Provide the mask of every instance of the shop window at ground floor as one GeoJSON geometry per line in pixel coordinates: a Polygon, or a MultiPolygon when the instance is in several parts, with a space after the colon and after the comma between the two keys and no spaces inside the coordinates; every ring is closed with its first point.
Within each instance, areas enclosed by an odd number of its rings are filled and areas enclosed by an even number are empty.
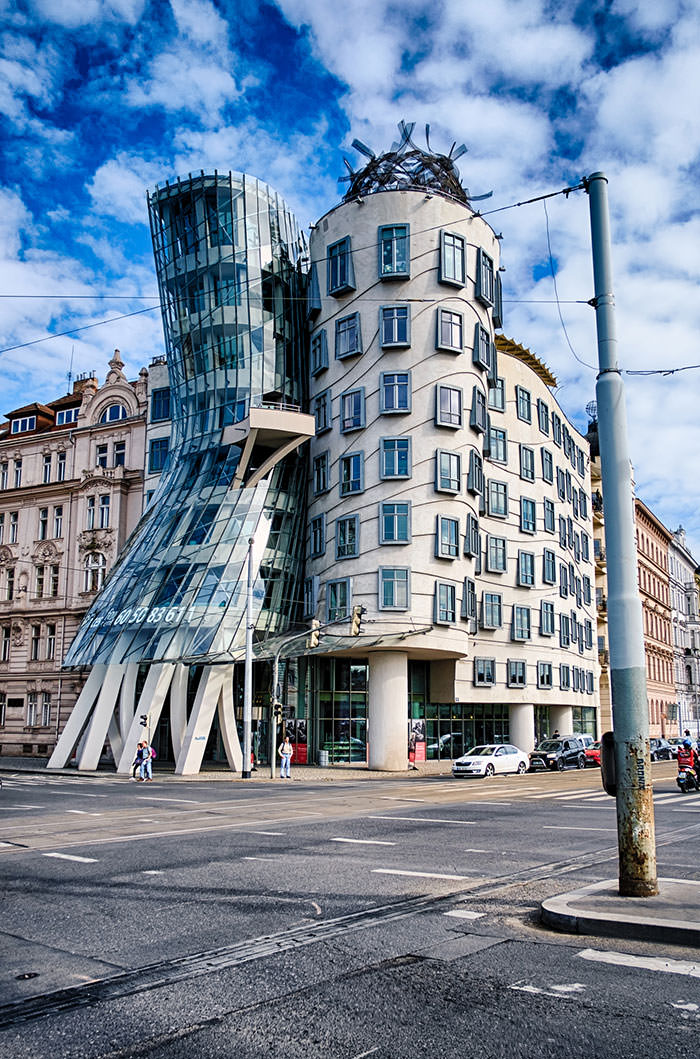
{"type": "Polygon", "coordinates": [[[326,657],[319,660],[317,671],[316,705],[317,749],[328,753],[328,764],[347,763],[364,763],[367,758],[367,719],[368,665],[365,660],[326,657]]]}
{"type": "Polygon", "coordinates": [[[592,707],[573,707],[572,714],[574,733],[579,733],[591,735],[594,739],[598,738],[597,725],[597,710],[592,707]]]}
{"type": "Polygon", "coordinates": [[[452,760],[477,745],[484,743],[507,743],[509,739],[509,709],[507,705],[497,704],[475,704],[459,703],[437,704],[431,703],[426,705],[425,721],[426,739],[426,760],[452,760]]]}

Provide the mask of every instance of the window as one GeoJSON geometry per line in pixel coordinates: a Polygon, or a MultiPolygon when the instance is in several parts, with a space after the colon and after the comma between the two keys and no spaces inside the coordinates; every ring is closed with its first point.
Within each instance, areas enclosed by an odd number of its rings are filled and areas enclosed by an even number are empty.
{"type": "Polygon", "coordinates": [[[3,542],[4,538],[4,531],[5,517],[4,513],[0,513],[0,546],[3,542]]]}
{"type": "Polygon", "coordinates": [[[35,661],[39,660],[40,654],[41,630],[41,626],[37,624],[31,625],[30,654],[30,660],[35,661]]]}
{"type": "Polygon", "coordinates": [[[86,505],[86,529],[91,530],[95,528],[96,499],[93,495],[87,498],[86,505]]]}
{"type": "Polygon", "coordinates": [[[17,543],[18,537],[18,512],[16,511],[10,513],[9,538],[9,543],[12,544],[17,543]]]}
{"type": "Polygon", "coordinates": [[[444,385],[437,385],[436,390],[436,425],[457,428],[461,427],[463,419],[462,412],[462,402],[463,396],[461,388],[444,385]]]}
{"type": "Polygon", "coordinates": [[[513,660],[509,659],[507,663],[507,685],[510,687],[526,687],[526,663],[521,660],[513,660]]]}
{"type": "Polygon", "coordinates": [[[562,664],[559,666],[560,684],[561,690],[569,690],[571,685],[570,680],[570,668],[568,664],[562,664]]]}
{"type": "Polygon", "coordinates": [[[436,473],[435,488],[440,491],[459,493],[461,480],[461,458],[459,454],[444,450],[437,450],[436,457],[436,473]]]}
{"type": "Polygon", "coordinates": [[[546,601],[542,601],[540,607],[540,635],[547,636],[553,636],[555,629],[555,619],[554,604],[546,601]]]}
{"type": "Polygon", "coordinates": [[[335,353],[336,359],[342,359],[348,356],[362,353],[362,348],[359,313],[355,313],[346,317],[336,320],[335,329],[335,353]]]}
{"type": "Polygon", "coordinates": [[[537,403],[537,409],[539,429],[544,435],[549,435],[549,410],[545,402],[538,398],[537,403]]]}
{"type": "Polygon", "coordinates": [[[470,418],[470,424],[471,428],[480,433],[484,433],[487,428],[486,396],[478,386],[474,386],[472,393],[472,402],[470,418]]]}
{"type": "Polygon", "coordinates": [[[331,390],[324,390],[315,397],[313,406],[314,410],[315,425],[316,435],[318,436],[331,428],[331,390]]]}
{"type": "Polygon", "coordinates": [[[517,416],[519,419],[529,423],[531,422],[531,397],[530,392],[520,386],[516,386],[516,406],[517,416]]]}
{"type": "Polygon", "coordinates": [[[465,537],[464,542],[464,554],[469,557],[476,558],[480,558],[480,550],[481,544],[480,540],[478,519],[470,512],[467,516],[465,537]]]}
{"type": "Polygon", "coordinates": [[[591,581],[588,576],[584,575],[582,583],[583,599],[584,603],[587,605],[591,603],[592,594],[591,591],[591,581]]]}
{"type": "Polygon", "coordinates": [[[505,410],[505,386],[504,379],[497,377],[489,388],[488,402],[489,409],[504,412],[505,410]]]}
{"type": "Polygon", "coordinates": [[[463,236],[444,231],[440,237],[440,258],[439,281],[448,284],[460,287],[464,286],[466,273],[465,262],[465,240],[463,236]]]}
{"type": "Polygon", "coordinates": [[[566,564],[560,564],[559,593],[562,598],[567,598],[568,594],[568,568],[566,564]]]}
{"type": "Polygon", "coordinates": [[[88,555],[85,560],[84,587],[84,592],[96,592],[103,586],[106,564],[106,559],[104,555],[96,552],[88,555]]]}
{"type": "Polygon", "coordinates": [[[341,432],[345,433],[365,427],[365,396],[364,387],[348,391],[341,395],[341,432]]]}
{"type": "Polygon", "coordinates": [[[327,451],[315,457],[313,461],[313,489],[314,495],[319,495],[329,490],[329,477],[328,473],[329,461],[329,455],[327,451]]]}
{"type": "Polygon", "coordinates": [[[586,493],[583,489],[579,489],[579,501],[580,515],[583,520],[587,519],[588,515],[588,506],[586,493]]]}
{"type": "Polygon", "coordinates": [[[379,228],[379,277],[383,279],[408,278],[410,257],[409,248],[409,225],[387,225],[379,228]]]}
{"type": "Polygon", "coordinates": [[[304,596],[303,601],[303,616],[306,618],[312,617],[316,612],[317,600],[318,578],[314,577],[309,577],[304,580],[303,592],[304,596]]]}
{"type": "Polygon", "coordinates": [[[159,438],[150,440],[149,453],[149,473],[159,473],[163,470],[166,463],[169,449],[169,437],[159,438]]]}
{"type": "Polygon", "coordinates": [[[483,496],[484,490],[484,484],[483,465],[481,457],[475,450],[471,449],[469,455],[469,465],[467,479],[467,489],[471,494],[483,496]]]}
{"type": "Polygon", "coordinates": [[[380,411],[385,414],[407,412],[411,410],[411,400],[410,373],[406,372],[399,373],[380,373],[380,411]]]}
{"type": "Polygon", "coordinates": [[[584,639],[585,645],[588,650],[592,649],[593,639],[593,633],[592,622],[588,619],[586,619],[584,625],[584,639]]]}
{"type": "Polygon", "coordinates": [[[536,505],[534,500],[522,497],[521,500],[520,529],[524,532],[531,533],[535,533],[536,529],[536,505]]]}
{"type": "Polygon", "coordinates": [[[311,340],[311,374],[315,377],[328,368],[328,352],[327,333],[324,328],[314,334],[311,340]]]}
{"type": "Polygon", "coordinates": [[[68,408],[59,410],[56,415],[56,425],[59,426],[68,425],[77,421],[79,412],[79,407],[68,408]]]}
{"type": "Polygon", "coordinates": [[[36,429],[36,416],[30,416],[19,419],[12,420],[11,425],[11,433],[14,434],[36,429]]]}
{"type": "Polygon", "coordinates": [[[346,237],[328,246],[327,259],[327,289],[329,295],[339,295],[355,289],[354,273],[350,237],[346,237]]]}
{"type": "Polygon", "coordinates": [[[7,663],[10,659],[11,645],[11,626],[7,625],[2,627],[2,637],[0,651],[0,660],[7,663]]]}
{"type": "Polygon", "coordinates": [[[483,304],[491,307],[494,303],[494,264],[493,259],[480,248],[477,248],[477,269],[475,291],[475,298],[483,304]]]}
{"type": "Polygon", "coordinates": [[[99,422],[102,424],[118,421],[128,417],[128,412],[125,406],[118,404],[111,404],[101,414],[99,422]]]}
{"type": "Polygon", "coordinates": [[[551,416],[552,433],[552,437],[555,444],[560,447],[562,443],[562,428],[561,419],[554,411],[551,416]]]}
{"type": "Polygon", "coordinates": [[[382,438],[380,442],[380,479],[397,478],[408,478],[411,474],[411,443],[409,438],[382,438]]]}
{"type": "Polygon", "coordinates": [[[336,559],[355,557],[359,556],[359,515],[355,514],[336,519],[336,559]]]}
{"type": "Polygon", "coordinates": [[[557,487],[557,494],[560,500],[566,500],[566,481],[564,472],[561,468],[557,467],[556,473],[557,487]]]}
{"type": "Polygon", "coordinates": [[[22,472],[22,459],[14,459],[14,488],[21,488],[22,472]]]}
{"type": "Polygon", "coordinates": [[[34,691],[27,694],[27,706],[26,727],[37,727],[38,693],[34,691]]]}
{"type": "Polygon", "coordinates": [[[488,371],[491,367],[492,363],[492,350],[490,336],[488,331],[478,323],[475,325],[473,355],[472,359],[474,364],[488,371]]]}
{"type": "Polygon", "coordinates": [[[109,527],[110,517],[110,495],[105,494],[99,496],[99,526],[101,530],[109,527]]]}
{"type": "Polygon", "coordinates": [[[151,397],[151,421],[155,422],[169,420],[171,417],[171,396],[169,387],[153,389],[151,397]]]}
{"type": "Polygon", "coordinates": [[[470,578],[465,578],[463,586],[462,617],[467,620],[473,621],[474,625],[472,631],[476,632],[475,623],[477,612],[476,585],[474,580],[470,578]]]}
{"type": "Polygon", "coordinates": [[[50,565],[50,596],[54,598],[58,597],[59,589],[59,565],[50,565]]]}
{"type": "Polygon", "coordinates": [[[537,688],[550,689],[553,687],[553,667],[551,663],[545,662],[537,662],[537,688]]]}
{"type": "Polygon", "coordinates": [[[506,571],[506,539],[502,537],[488,535],[486,542],[486,568],[487,572],[494,572],[498,573],[506,571]]]}
{"type": "Polygon", "coordinates": [[[493,517],[506,518],[508,514],[508,488],[506,483],[490,480],[488,484],[488,514],[493,517]]]}
{"type": "Polygon", "coordinates": [[[571,638],[570,620],[569,615],[564,614],[560,614],[559,619],[559,641],[561,647],[565,648],[570,646],[571,638]]]}
{"type": "Polygon", "coordinates": [[[520,551],[518,554],[518,585],[521,587],[534,587],[535,581],[535,558],[534,553],[520,551]]]}
{"type": "Polygon", "coordinates": [[[459,552],[459,520],[444,516],[437,516],[436,525],[436,534],[435,553],[436,557],[450,559],[458,558],[459,552]]]}
{"type": "Polygon", "coordinates": [[[364,457],[362,452],[354,452],[341,457],[339,461],[339,491],[341,497],[362,492],[364,488],[364,457]]]}
{"type": "Polygon", "coordinates": [[[555,512],[554,503],[550,500],[545,498],[543,502],[544,506],[544,530],[550,533],[554,533],[555,527],[555,512]]]}
{"type": "Polygon", "coordinates": [[[474,686],[492,686],[495,682],[495,659],[491,658],[474,658],[474,686]]]}
{"type": "Polygon", "coordinates": [[[436,348],[461,353],[463,349],[463,316],[461,312],[439,308],[437,312],[437,325],[436,348]]]}
{"type": "Polygon", "coordinates": [[[435,587],[435,622],[439,624],[448,624],[456,621],[456,587],[452,584],[437,581],[435,587]]]}
{"type": "Polygon", "coordinates": [[[397,544],[409,543],[411,538],[410,515],[410,502],[387,502],[380,505],[380,544],[397,544]]]}
{"type": "Polygon", "coordinates": [[[380,328],[381,344],[383,348],[392,347],[404,347],[410,345],[410,316],[409,307],[405,305],[395,305],[380,307],[380,328]]]}
{"type": "Polygon", "coordinates": [[[4,462],[0,463],[0,490],[6,490],[8,486],[8,464],[5,460],[4,462]]]}
{"type": "Polygon", "coordinates": [[[59,452],[57,455],[57,481],[61,482],[65,480],[66,472],[66,452],[59,452]]]}
{"type": "Polygon", "coordinates": [[[313,558],[321,556],[325,553],[325,514],[320,515],[312,518],[310,528],[310,556],[313,558]]]}
{"type": "Polygon", "coordinates": [[[60,505],[53,508],[53,537],[56,539],[63,537],[63,506],[60,505]]]}
{"type": "Polygon", "coordinates": [[[525,480],[531,481],[535,481],[535,459],[534,450],[520,443],[519,449],[520,457],[520,477],[525,480]]]}
{"type": "Polygon", "coordinates": [[[490,460],[494,462],[507,463],[507,434],[506,430],[491,425],[489,433],[489,442],[488,447],[490,460]]]}
{"type": "Polygon", "coordinates": [[[549,483],[553,483],[553,460],[552,453],[544,447],[541,452],[542,476],[543,480],[549,483]]]}
{"type": "Polygon", "coordinates": [[[49,515],[48,508],[39,508],[38,527],[38,540],[43,541],[47,539],[48,533],[48,519],[49,515]]]}
{"type": "Polygon", "coordinates": [[[531,637],[531,613],[529,607],[519,606],[513,606],[513,615],[511,636],[513,640],[529,640],[531,637]]]}
{"type": "Polygon", "coordinates": [[[39,564],[36,568],[35,577],[35,594],[38,599],[44,596],[45,573],[45,568],[43,564],[39,564]]]}
{"type": "Polygon", "coordinates": [[[115,467],[120,466],[125,466],[125,462],[126,442],[124,441],[114,442],[113,451],[113,464],[115,467]]]}
{"type": "Polygon", "coordinates": [[[46,630],[46,652],[45,656],[47,660],[52,660],[55,658],[56,636],[56,625],[53,623],[47,623],[46,630]]]}
{"type": "Polygon", "coordinates": [[[482,628],[487,629],[496,629],[502,627],[502,597],[500,593],[484,592],[482,598],[482,628]]]}
{"type": "Polygon", "coordinates": [[[545,548],[543,554],[543,568],[542,579],[545,584],[556,584],[556,556],[553,550],[545,548]]]}
{"type": "Polygon", "coordinates": [[[102,468],[106,468],[108,463],[108,444],[98,444],[96,447],[96,466],[102,468]]]}
{"type": "Polygon", "coordinates": [[[559,543],[561,548],[566,549],[568,537],[567,530],[567,524],[566,520],[563,516],[559,516],[558,522],[559,532],[559,543]]]}
{"type": "Polygon", "coordinates": [[[410,604],[410,574],[408,568],[379,567],[379,609],[407,610],[410,604]]]}
{"type": "Polygon", "coordinates": [[[48,727],[51,722],[51,693],[46,691],[42,693],[42,708],[41,725],[44,727],[48,727]]]}
{"type": "Polygon", "coordinates": [[[43,460],[43,465],[42,480],[43,484],[48,484],[51,480],[52,459],[51,455],[44,455],[43,460]]]}
{"type": "Polygon", "coordinates": [[[349,614],[350,589],[349,578],[345,578],[327,582],[327,621],[333,621],[344,618],[349,614]]]}

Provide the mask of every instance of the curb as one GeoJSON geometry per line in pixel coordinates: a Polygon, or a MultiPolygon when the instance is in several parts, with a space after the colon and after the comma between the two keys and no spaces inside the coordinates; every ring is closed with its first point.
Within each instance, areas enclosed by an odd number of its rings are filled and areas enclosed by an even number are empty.
{"type": "Polygon", "coordinates": [[[613,879],[589,885],[575,891],[547,899],[541,903],[540,919],[543,924],[565,933],[603,936],[637,940],[656,941],[700,948],[700,926],[695,925],[697,903],[700,899],[700,882],[672,879],[659,879],[660,897],[650,898],[620,897],[618,890],[618,879],[613,879]],[[698,888],[694,901],[674,902],[678,911],[685,915],[687,919],[663,918],[655,914],[654,903],[673,887],[698,888]],[[593,908],[581,908],[580,901],[592,904],[599,900],[603,907],[593,908]]]}

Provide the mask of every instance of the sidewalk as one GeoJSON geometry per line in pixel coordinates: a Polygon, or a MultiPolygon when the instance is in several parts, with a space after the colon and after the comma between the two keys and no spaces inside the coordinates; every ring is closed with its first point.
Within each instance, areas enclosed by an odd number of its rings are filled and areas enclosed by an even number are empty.
{"type": "Polygon", "coordinates": [[[541,905],[541,920],[546,925],[567,933],[613,937],[646,941],[659,941],[691,947],[700,947],[700,882],[668,878],[659,880],[659,896],[647,898],[623,897],[619,896],[617,879],[595,883],[574,891],[547,899],[541,905]]]}

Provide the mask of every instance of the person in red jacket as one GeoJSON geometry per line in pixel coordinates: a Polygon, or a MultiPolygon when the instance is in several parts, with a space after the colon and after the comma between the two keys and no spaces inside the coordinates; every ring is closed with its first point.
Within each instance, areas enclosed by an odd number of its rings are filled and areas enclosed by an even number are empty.
{"type": "Polygon", "coordinates": [[[685,738],[678,748],[677,762],[679,770],[684,767],[696,770],[697,774],[697,755],[693,748],[690,738],[685,738]]]}

